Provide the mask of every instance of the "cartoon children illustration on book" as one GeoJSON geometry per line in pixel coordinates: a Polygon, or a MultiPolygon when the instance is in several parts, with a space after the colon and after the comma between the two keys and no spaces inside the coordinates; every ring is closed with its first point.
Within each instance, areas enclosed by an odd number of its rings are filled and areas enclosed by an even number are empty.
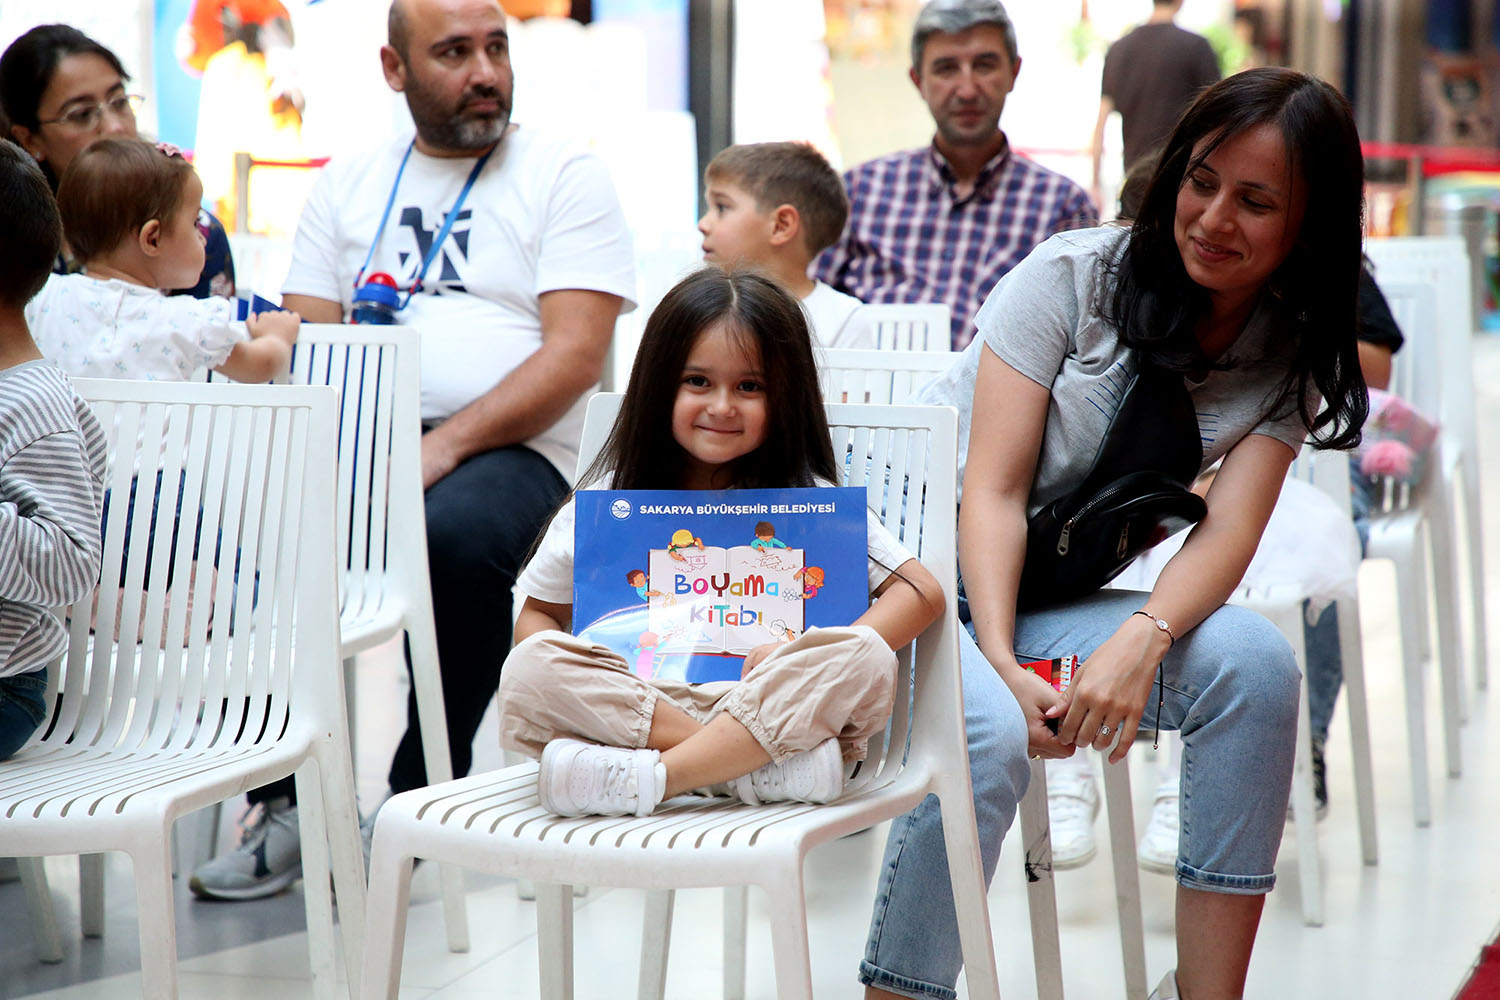
{"type": "Polygon", "coordinates": [[[796,571],[793,577],[803,580],[803,591],[802,596],[804,600],[815,597],[819,590],[825,583],[825,572],[822,568],[815,566],[810,566],[796,571]]]}
{"type": "Polygon", "coordinates": [[[638,677],[645,679],[650,679],[654,672],[654,663],[656,650],[661,641],[659,636],[653,631],[645,631],[640,634],[632,651],[632,655],[635,660],[635,671],[638,677]]]}
{"type": "Polygon", "coordinates": [[[640,569],[632,569],[627,574],[627,582],[636,592],[642,601],[648,601],[651,596],[663,596],[660,591],[648,589],[648,580],[646,572],[640,569]]]}
{"type": "Polygon", "coordinates": [[[702,540],[687,529],[679,529],[673,533],[671,540],[666,550],[668,555],[675,560],[684,561],[684,556],[680,554],[682,550],[693,548],[701,550],[705,547],[702,540]]]}
{"type": "Polygon", "coordinates": [[[764,550],[776,548],[787,548],[786,543],[776,538],[774,526],[768,521],[759,521],[754,528],[755,540],[750,543],[750,548],[758,550],[764,550]]]}

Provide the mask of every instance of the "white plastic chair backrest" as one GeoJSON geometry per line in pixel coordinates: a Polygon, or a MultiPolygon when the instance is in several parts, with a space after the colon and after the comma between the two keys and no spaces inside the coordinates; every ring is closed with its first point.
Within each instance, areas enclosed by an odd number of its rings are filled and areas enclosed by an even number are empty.
{"type": "Polygon", "coordinates": [[[934,303],[888,304],[864,304],[852,312],[847,322],[851,331],[861,328],[872,329],[876,348],[909,351],[951,351],[951,310],[946,304],[934,303]]]}
{"type": "Polygon", "coordinates": [[[1352,517],[1348,453],[1340,451],[1317,450],[1309,445],[1305,445],[1291,466],[1288,475],[1301,480],[1317,488],[1331,499],[1345,515],[1352,517]]]}
{"type": "Polygon", "coordinates": [[[92,405],[108,438],[110,452],[105,482],[109,494],[97,612],[100,639],[119,621],[118,642],[90,641],[90,600],[86,598],[65,610],[71,639],[60,677],[49,677],[49,688],[63,691],[41,743],[139,750],[222,748],[273,743],[296,726],[305,734],[325,729],[343,705],[338,683],[332,526],[334,393],[324,388],[76,379],[76,388],[92,405]],[[158,499],[155,471],[141,471],[133,509],[130,499],[134,469],[161,470],[158,499]]]}
{"type": "Polygon", "coordinates": [[[409,547],[390,534],[418,530],[425,524],[420,476],[420,334],[407,326],[304,324],[300,331],[287,381],[296,384],[327,385],[337,390],[337,563],[340,568],[340,608],[345,619],[380,603],[388,569],[402,571],[391,575],[410,580],[404,572],[415,569],[425,574],[426,566],[408,567],[400,563],[414,558],[409,547]]]}
{"type": "Polygon", "coordinates": [[[852,349],[830,348],[819,353],[819,374],[824,399],[828,402],[879,404],[902,404],[914,401],[917,391],[935,376],[948,370],[959,355],[952,352],[852,349]]]}
{"type": "MultiPolygon", "coordinates": [[[[900,655],[893,720],[883,739],[872,737],[856,786],[889,782],[907,762],[933,766],[945,757],[939,743],[960,718],[956,583],[956,496],[957,412],[945,406],[826,404],[826,411],[842,485],[866,488],[868,505],[892,533],[930,570],[944,589],[945,613],[914,645],[900,655]],[[914,687],[914,701],[903,695],[914,687]]],[[[579,455],[580,473],[593,461],[613,424],[623,397],[616,393],[598,393],[589,401],[579,455]]]]}
{"type": "Polygon", "coordinates": [[[1375,266],[1374,273],[1379,288],[1390,298],[1389,286],[1425,285],[1434,293],[1435,323],[1420,333],[1414,333],[1396,316],[1407,342],[1396,355],[1397,362],[1408,353],[1422,352],[1437,358],[1439,383],[1438,407],[1424,411],[1442,421],[1445,436],[1455,440],[1464,454],[1478,455],[1472,340],[1475,329],[1471,283],[1471,268],[1467,247],[1462,237],[1441,236],[1374,239],[1367,241],[1367,252],[1375,266]]]}
{"type": "MultiPolygon", "coordinates": [[[[1393,356],[1389,389],[1428,417],[1442,421],[1444,393],[1441,350],[1437,345],[1441,320],[1439,291],[1427,281],[1400,282],[1382,277],[1378,282],[1396,321],[1406,338],[1405,346],[1393,356]]],[[[1411,503],[1411,490],[1388,476],[1376,494],[1376,507],[1382,509],[1403,509],[1411,503]]],[[[1442,458],[1442,432],[1439,433],[1423,477],[1431,477],[1442,458]]]]}

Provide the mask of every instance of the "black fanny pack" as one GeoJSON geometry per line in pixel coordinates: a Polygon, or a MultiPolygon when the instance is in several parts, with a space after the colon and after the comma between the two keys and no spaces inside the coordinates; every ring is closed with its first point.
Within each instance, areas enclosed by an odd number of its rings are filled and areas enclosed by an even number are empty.
{"type": "Polygon", "coordinates": [[[1025,609],[1063,602],[1096,591],[1122,572],[1139,554],[1206,516],[1206,502],[1188,489],[1202,465],[1201,439],[1191,397],[1181,375],[1145,366],[1132,377],[1100,445],[1091,468],[1078,488],[1044,506],[1028,519],[1026,556],[1018,592],[1018,607],[1025,609]]]}

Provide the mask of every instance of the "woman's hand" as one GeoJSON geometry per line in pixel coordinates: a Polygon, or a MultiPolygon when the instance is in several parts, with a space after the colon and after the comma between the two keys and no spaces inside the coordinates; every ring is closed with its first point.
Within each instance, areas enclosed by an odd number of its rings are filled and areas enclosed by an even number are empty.
{"type": "Polygon", "coordinates": [[[1037,675],[1016,666],[1000,671],[1002,678],[1015,696],[1026,720],[1028,736],[1028,749],[1031,757],[1064,758],[1072,755],[1076,748],[1070,744],[1061,742],[1046,724],[1048,720],[1060,718],[1065,707],[1062,697],[1049,683],[1037,675]]]}
{"type": "Polygon", "coordinates": [[[1079,667],[1067,692],[1062,695],[1064,711],[1058,732],[1059,742],[1105,750],[1118,733],[1118,743],[1109,758],[1112,764],[1122,760],[1133,743],[1158,667],[1171,641],[1143,616],[1132,615],[1079,667]]]}

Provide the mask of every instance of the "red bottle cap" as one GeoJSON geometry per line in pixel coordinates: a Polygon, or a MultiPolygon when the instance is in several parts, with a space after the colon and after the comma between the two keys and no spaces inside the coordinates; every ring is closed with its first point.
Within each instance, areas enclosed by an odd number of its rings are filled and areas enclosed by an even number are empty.
{"type": "Polygon", "coordinates": [[[387,286],[394,289],[398,287],[395,279],[391,276],[383,272],[374,272],[367,277],[366,283],[378,284],[387,286]]]}

